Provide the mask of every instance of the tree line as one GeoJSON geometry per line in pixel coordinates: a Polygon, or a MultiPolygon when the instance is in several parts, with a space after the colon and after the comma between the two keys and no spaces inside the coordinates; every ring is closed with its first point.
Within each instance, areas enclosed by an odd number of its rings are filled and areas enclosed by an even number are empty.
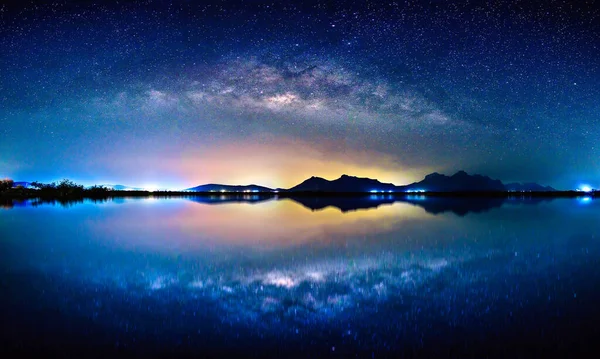
{"type": "Polygon", "coordinates": [[[71,197],[88,196],[100,196],[107,195],[110,190],[109,188],[102,186],[95,185],[87,188],[68,179],[64,179],[58,182],[45,183],[37,182],[31,182],[29,185],[30,188],[24,188],[21,186],[14,186],[14,181],[10,179],[0,180],[0,194],[31,195],[35,190],[35,194],[42,196],[71,197]]]}

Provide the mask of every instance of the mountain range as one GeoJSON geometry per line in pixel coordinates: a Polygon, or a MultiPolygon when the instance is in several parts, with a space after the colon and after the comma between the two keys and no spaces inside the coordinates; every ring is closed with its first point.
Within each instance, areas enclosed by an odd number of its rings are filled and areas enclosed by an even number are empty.
{"type": "MultiPolygon", "coordinates": [[[[406,185],[397,186],[391,183],[384,183],[374,179],[344,175],[334,180],[329,180],[319,177],[311,177],[295,186],[288,189],[279,188],[275,189],[253,184],[245,185],[207,184],[195,186],[184,190],[191,192],[217,192],[224,193],[228,192],[241,193],[263,193],[267,192],[280,193],[383,193],[406,192],[531,192],[549,192],[557,190],[549,186],[543,186],[536,183],[514,183],[504,184],[499,180],[477,174],[471,175],[463,171],[459,171],[450,176],[435,172],[425,176],[423,180],[406,185]]],[[[124,191],[144,191],[144,188],[133,187],[122,185],[110,185],[106,184],[102,186],[113,190],[124,191]]],[[[30,187],[30,182],[15,182],[14,186],[30,187]]]]}
{"type": "Polygon", "coordinates": [[[143,188],[133,187],[123,185],[119,185],[103,184],[105,185],[100,185],[102,186],[113,190],[120,191],[141,191],[145,190],[143,188]]]}
{"type": "Polygon", "coordinates": [[[527,191],[536,192],[548,192],[557,191],[553,187],[547,186],[543,186],[536,183],[510,183],[505,185],[507,191],[522,192],[529,192],[527,191]]]}
{"type": "Polygon", "coordinates": [[[273,192],[273,189],[262,186],[254,185],[255,184],[247,185],[232,185],[210,184],[204,184],[206,185],[201,185],[187,189],[185,191],[204,192],[273,192]]]}
{"type": "Polygon", "coordinates": [[[485,191],[506,191],[506,188],[500,180],[494,180],[489,177],[480,175],[470,175],[463,171],[459,171],[452,176],[448,176],[435,172],[426,176],[422,181],[413,183],[406,186],[399,186],[400,191],[410,191],[443,192],[462,192],[485,191]]]}
{"type": "Polygon", "coordinates": [[[375,179],[350,176],[345,174],[334,180],[329,180],[319,177],[311,177],[297,185],[288,189],[272,189],[267,187],[255,185],[238,186],[215,184],[202,185],[190,188],[185,191],[206,192],[272,192],[295,193],[307,192],[326,193],[382,193],[405,192],[502,192],[506,191],[529,192],[539,192],[556,191],[554,188],[533,183],[516,183],[504,184],[499,180],[477,174],[471,175],[463,171],[459,171],[450,176],[435,172],[428,175],[421,181],[399,186],[389,183],[383,183],[375,179]]]}
{"type": "Polygon", "coordinates": [[[391,191],[393,192],[398,190],[398,187],[390,183],[383,183],[377,180],[368,178],[362,178],[345,175],[343,175],[339,178],[331,181],[318,177],[312,177],[293,187],[284,191],[291,192],[368,192],[381,191],[386,192],[391,191]]]}

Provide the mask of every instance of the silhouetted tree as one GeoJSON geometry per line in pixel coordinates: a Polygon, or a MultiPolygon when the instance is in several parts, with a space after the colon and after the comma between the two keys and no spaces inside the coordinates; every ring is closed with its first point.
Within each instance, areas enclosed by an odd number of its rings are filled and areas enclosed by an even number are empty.
{"type": "Polygon", "coordinates": [[[85,188],[81,185],[79,185],[72,181],[67,179],[63,179],[63,180],[59,182],[56,188],[61,196],[68,196],[79,195],[83,194],[85,188]]]}
{"type": "Polygon", "coordinates": [[[2,179],[4,180],[0,180],[0,193],[3,192],[10,190],[13,186],[14,185],[14,181],[10,179],[2,179]]]}
{"type": "Polygon", "coordinates": [[[36,188],[40,190],[52,190],[56,189],[56,185],[54,182],[49,184],[46,184],[35,181],[35,182],[30,183],[30,185],[31,187],[36,188]]]}
{"type": "Polygon", "coordinates": [[[94,197],[100,196],[104,196],[108,194],[109,189],[103,186],[95,185],[87,189],[86,192],[91,196],[96,196],[94,197]]]}

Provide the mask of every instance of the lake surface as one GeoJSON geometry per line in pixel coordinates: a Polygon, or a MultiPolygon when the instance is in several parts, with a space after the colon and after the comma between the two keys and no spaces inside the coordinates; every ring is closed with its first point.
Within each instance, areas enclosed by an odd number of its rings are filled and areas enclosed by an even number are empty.
{"type": "Polygon", "coordinates": [[[445,199],[414,196],[395,201],[393,197],[375,196],[362,199],[334,198],[266,199],[252,195],[233,199],[220,197],[116,199],[103,202],[55,203],[17,202],[0,207],[0,267],[2,271],[2,350],[44,350],[48,353],[71,353],[93,349],[92,353],[242,353],[246,356],[270,354],[321,357],[327,355],[381,357],[403,354],[461,355],[467,353],[489,356],[542,352],[574,354],[595,347],[600,330],[600,201],[588,198],[543,200],[509,199],[445,199]]]}

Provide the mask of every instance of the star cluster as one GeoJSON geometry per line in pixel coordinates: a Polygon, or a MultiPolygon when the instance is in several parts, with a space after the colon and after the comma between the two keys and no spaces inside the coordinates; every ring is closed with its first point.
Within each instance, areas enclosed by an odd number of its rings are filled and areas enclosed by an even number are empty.
{"type": "Polygon", "coordinates": [[[591,2],[550,1],[540,5],[524,1],[471,2],[467,1],[330,2],[146,1],[132,4],[57,2],[44,4],[22,2],[0,6],[0,174],[20,180],[51,180],[67,176],[87,183],[107,181],[136,185],[149,182],[176,188],[214,181],[266,181],[275,186],[292,185],[310,175],[334,177],[354,169],[368,167],[359,174],[402,184],[434,170],[451,172],[459,169],[486,174],[507,181],[537,181],[557,187],[571,188],[581,181],[596,183],[600,170],[595,161],[600,153],[595,141],[599,129],[600,10],[591,2]],[[287,150],[299,171],[284,167],[275,153],[290,142],[287,150]],[[232,161],[238,171],[223,170],[231,157],[249,157],[248,166],[232,161]],[[330,159],[331,171],[319,165],[330,159]]]}

